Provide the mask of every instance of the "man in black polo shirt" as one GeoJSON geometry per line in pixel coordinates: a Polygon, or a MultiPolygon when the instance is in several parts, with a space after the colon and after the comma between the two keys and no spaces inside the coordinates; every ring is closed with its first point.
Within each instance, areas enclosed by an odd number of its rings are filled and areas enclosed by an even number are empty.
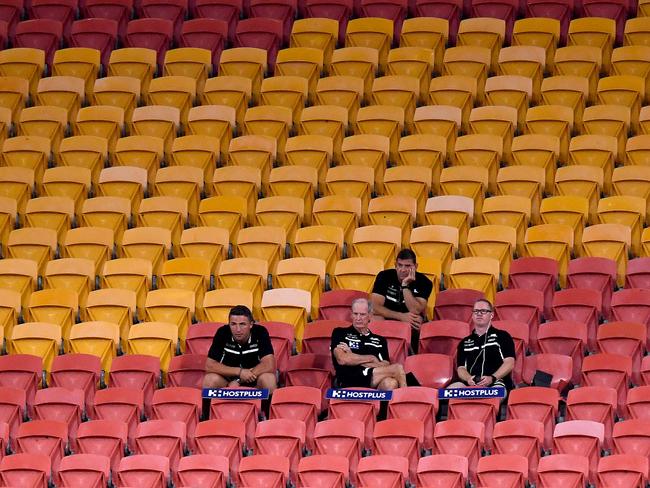
{"type": "Polygon", "coordinates": [[[513,339],[507,331],[498,329],[492,325],[493,311],[492,305],[488,300],[480,299],[473,304],[472,320],[474,329],[472,333],[460,342],[457,349],[457,375],[460,381],[452,384],[448,387],[479,386],[483,387],[496,386],[504,386],[508,391],[513,387],[511,373],[515,363],[515,348],[513,339]]]}
{"type": "Polygon", "coordinates": [[[336,378],[340,387],[367,387],[390,390],[400,387],[407,386],[405,373],[401,364],[390,364],[387,341],[384,337],[374,334],[368,328],[372,313],[372,306],[370,301],[364,298],[360,298],[352,301],[352,326],[333,329],[331,341],[331,349],[333,362],[336,370],[336,378]]]}

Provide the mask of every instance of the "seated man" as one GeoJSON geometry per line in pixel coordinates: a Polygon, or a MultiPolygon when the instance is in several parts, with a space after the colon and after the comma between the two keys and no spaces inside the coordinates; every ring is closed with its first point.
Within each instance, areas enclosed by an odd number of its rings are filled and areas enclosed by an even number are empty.
{"type": "Polygon", "coordinates": [[[360,298],[353,301],[351,306],[352,314],[352,326],[336,328],[332,333],[331,346],[332,357],[336,372],[336,377],[339,387],[369,387],[384,390],[390,390],[400,387],[407,386],[406,377],[403,367],[399,364],[390,364],[387,341],[384,337],[374,334],[368,328],[372,313],[372,307],[370,301],[364,298],[360,298]]]}
{"type": "Polygon", "coordinates": [[[448,386],[454,388],[469,386],[479,386],[483,387],[502,386],[509,390],[513,387],[511,375],[515,362],[515,348],[513,339],[507,331],[498,329],[492,325],[493,311],[492,303],[485,299],[479,299],[474,303],[472,314],[473,332],[459,343],[457,349],[457,377],[461,380],[448,386]]]}

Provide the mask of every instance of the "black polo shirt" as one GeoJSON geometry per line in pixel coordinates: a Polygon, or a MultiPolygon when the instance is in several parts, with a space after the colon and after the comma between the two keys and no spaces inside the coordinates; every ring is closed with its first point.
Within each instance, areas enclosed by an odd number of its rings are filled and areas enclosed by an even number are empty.
{"type": "Polygon", "coordinates": [[[374,356],[381,361],[390,361],[387,341],[384,337],[370,332],[366,335],[361,334],[352,326],[347,327],[335,328],[332,333],[331,340],[332,361],[335,367],[337,378],[341,385],[346,386],[369,386],[369,384],[359,384],[359,378],[368,375],[363,375],[363,370],[368,369],[364,366],[360,365],[351,366],[339,365],[333,352],[337,345],[341,343],[347,344],[353,353],[361,355],[370,355],[374,356]]]}
{"type": "Polygon", "coordinates": [[[267,329],[263,326],[258,324],[254,324],[251,329],[249,339],[245,344],[240,344],[234,340],[229,325],[227,324],[219,328],[214,335],[213,342],[208,353],[208,357],[226,366],[248,369],[252,368],[258,365],[264,356],[274,353],[271,341],[267,329]]]}
{"type": "MultiPolygon", "coordinates": [[[[479,336],[475,331],[460,342],[457,349],[457,367],[464,366],[470,374],[482,376],[493,375],[503,363],[504,359],[508,357],[515,358],[515,348],[513,339],[507,331],[498,329],[491,325],[483,336],[479,336]]],[[[511,374],[502,379],[504,384],[508,389],[512,388],[511,374]]]]}
{"type": "MultiPolygon", "coordinates": [[[[396,269],[389,269],[379,272],[374,283],[372,293],[385,296],[384,306],[390,310],[397,312],[404,313],[408,312],[401,287],[401,283],[398,277],[396,269]]],[[[432,292],[433,284],[424,274],[416,272],[415,279],[409,286],[409,288],[415,297],[427,300],[432,292]]]]}

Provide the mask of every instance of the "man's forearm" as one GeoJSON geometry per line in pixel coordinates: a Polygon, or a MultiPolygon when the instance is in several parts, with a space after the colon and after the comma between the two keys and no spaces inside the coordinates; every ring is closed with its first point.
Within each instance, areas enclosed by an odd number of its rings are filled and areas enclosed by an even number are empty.
{"type": "Polygon", "coordinates": [[[497,379],[501,379],[507,376],[511,372],[514,367],[514,362],[515,362],[514,358],[505,358],[503,363],[493,374],[497,379]]]}
{"type": "Polygon", "coordinates": [[[460,366],[457,370],[458,378],[467,383],[469,380],[473,378],[472,376],[467,370],[464,366],[460,366]]]}
{"type": "Polygon", "coordinates": [[[276,370],[276,365],[274,357],[270,356],[266,356],[261,359],[260,363],[250,370],[257,376],[266,373],[271,373],[275,374],[276,370]]]}
{"type": "Polygon", "coordinates": [[[239,377],[240,372],[242,368],[236,367],[232,367],[224,365],[220,362],[209,359],[206,363],[206,373],[215,373],[227,378],[230,377],[239,377]]]}
{"type": "Polygon", "coordinates": [[[336,358],[339,364],[347,366],[354,366],[363,365],[366,363],[370,363],[377,360],[376,356],[368,355],[361,355],[353,353],[344,353],[346,354],[337,355],[336,358]]]}
{"type": "Polygon", "coordinates": [[[394,311],[389,309],[383,305],[373,305],[373,313],[381,316],[385,319],[402,321],[402,313],[394,311]]]}
{"type": "Polygon", "coordinates": [[[413,294],[411,290],[407,288],[403,289],[404,302],[406,306],[411,313],[421,314],[425,310],[426,304],[422,304],[413,294]]]}

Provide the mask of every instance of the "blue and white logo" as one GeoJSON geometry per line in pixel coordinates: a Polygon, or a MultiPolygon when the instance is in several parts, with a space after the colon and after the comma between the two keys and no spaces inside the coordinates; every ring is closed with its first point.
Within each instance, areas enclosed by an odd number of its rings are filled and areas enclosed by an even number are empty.
{"type": "Polygon", "coordinates": [[[438,389],[438,399],[454,399],[458,398],[467,399],[479,399],[502,398],[506,396],[505,388],[501,386],[494,387],[489,387],[479,388],[475,387],[438,389]]]}
{"type": "Polygon", "coordinates": [[[343,389],[327,389],[326,398],[331,399],[357,401],[361,400],[366,401],[389,401],[392,397],[392,391],[384,390],[365,390],[343,389]]]}
{"type": "Polygon", "coordinates": [[[206,388],[202,390],[203,398],[211,399],[232,400],[260,400],[269,398],[269,393],[268,389],[232,389],[224,388],[210,389],[206,388]]]}

